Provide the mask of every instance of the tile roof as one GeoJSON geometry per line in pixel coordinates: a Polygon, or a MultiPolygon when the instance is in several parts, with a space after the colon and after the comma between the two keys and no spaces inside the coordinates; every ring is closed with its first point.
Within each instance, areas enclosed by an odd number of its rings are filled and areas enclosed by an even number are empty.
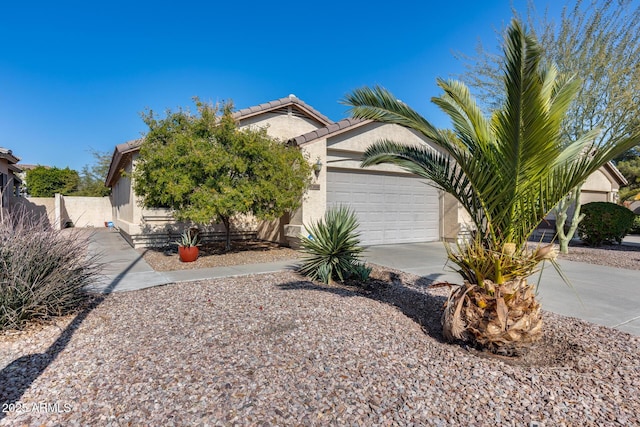
{"type": "MultiPolygon", "coordinates": [[[[296,108],[306,115],[314,119],[325,126],[334,123],[330,119],[319,112],[298,98],[294,94],[287,97],[236,111],[232,114],[236,120],[240,120],[248,118],[271,111],[277,110],[284,107],[292,106],[296,108]]],[[[144,138],[139,138],[116,145],[108,173],[105,182],[108,187],[112,184],[120,168],[120,164],[124,155],[140,150],[144,138]]]]}
{"type": "Polygon", "coordinates": [[[296,107],[323,124],[327,125],[334,122],[333,121],[310,106],[292,94],[287,97],[265,103],[236,111],[233,115],[237,119],[243,119],[291,105],[296,107]]]}
{"type": "Polygon", "coordinates": [[[18,162],[20,159],[14,155],[10,149],[5,149],[7,148],[0,147],[0,158],[4,158],[8,160],[9,162],[14,164],[18,162]]]}
{"type": "Polygon", "coordinates": [[[143,141],[143,138],[139,138],[135,140],[131,140],[121,144],[117,145],[116,146],[116,150],[121,153],[124,154],[134,151],[138,150],[141,146],[143,141]]]}
{"type": "Polygon", "coordinates": [[[44,165],[26,164],[21,163],[17,164],[17,168],[18,167],[24,171],[30,170],[40,166],[47,168],[49,168],[49,166],[44,165]]]}
{"type": "Polygon", "coordinates": [[[334,136],[347,130],[362,126],[369,123],[374,122],[371,120],[360,119],[354,118],[349,118],[330,124],[326,126],[288,140],[288,142],[299,146],[324,137],[334,136]]]}

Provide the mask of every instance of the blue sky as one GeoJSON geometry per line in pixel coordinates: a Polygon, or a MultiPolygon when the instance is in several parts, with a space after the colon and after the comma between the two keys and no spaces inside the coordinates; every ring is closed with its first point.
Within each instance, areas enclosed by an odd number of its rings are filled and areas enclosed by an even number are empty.
{"type": "MultiPolygon", "coordinates": [[[[112,152],[115,145],[141,136],[146,130],[139,114],[149,107],[155,111],[193,106],[191,98],[198,95],[202,100],[233,100],[238,109],[294,94],[335,121],[347,116],[346,108],[337,102],[349,91],[365,85],[381,84],[439,126],[448,126],[447,120],[428,100],[439,93],[435,83],[437,77],[449,78],[463,71],[463,63],[453,57],[455,51],[472,54],[479,39],[487,46],[497,48],[499,41],[495,31],[507,24],[512,17],[510,0],[455,0],[432,2],[378,1],[270,2],[207,2],[121,1],[99,2],[63,0],[59,2],[5,2],[0,9],[0,146],[11,149],[25,163],[80,169],[93,161],[90,149],[112,152]]],[[[526,0],[512,0],[516,8],[524,12],[526,0]]],[[[540,0],[536,7],[542,11],[548,2],[540,0]]]]}

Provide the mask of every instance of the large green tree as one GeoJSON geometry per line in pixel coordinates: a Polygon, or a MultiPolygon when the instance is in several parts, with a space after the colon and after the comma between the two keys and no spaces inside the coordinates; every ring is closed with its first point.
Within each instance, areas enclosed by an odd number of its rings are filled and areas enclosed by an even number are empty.
{"type": "Polygon", "coordinates": [[[534,37],[526,32],[517,20],[508,29],[504,45],[502,104],[489,117],[485,116],[465,85],[461,82],[437,80],[445,94],[432,100],[451,118],[454,132],[439,130],[391,93],[380,87],[357,89],[344,99],[354,117],[398,124],[413,129],[438,145],[443,151],[437,151],[427,146],[412,146],[386,140],[376,142],[366,150],[362,166],[390,163],[430,180],[435,186],[454,196],[469,213],[477,230],[475,239],[449,251],[449,259],[456,265],[465,282],[451,297],[444,316],[444,331],[446,337],[469,339],[495,351],[514,352],[523,344],[536,341],[541,333],[540,309],[533,290],[525,279],[535,271],[540,261],[549,257],[549,247],[528,252],[527,240],[540,222],[563,197],[602,165],[640,142],[640,134],[613,136],[597,145],[597,132],[589,132],[567,144],[562,136],[562,124],[581,85],[580,79],[561,76],[552,64],[543,64],[543,50],[534,37]]]}
{"type": "Polygon", "coordinates": [[[71,169],[67,167],[63,169],[55,167],[46,167],[40,165],[27,171],[26,177],[27,189],[27,193],[33,197],[52,197],[57,193],[64,195],[69,195],[75,192],[78,187],[80,179],[77,171],[71,169]]]}
{"type": "MultiPolygon", "coordinates": [[[[561,73],[575,75],[584,82],[577,92],[574,102],[570,105],[561,127],[561,136],[563,143],[568,144],[587,132],[598,129],[597,143],[601,144],[616,136],[632,134],[640,125],[638,106],[640,102],[640,5],[632,0],[617,0],[567,1],[559,17],[552,16],[547,12],[541,15],[536,10],[534,2],[530,0],[526,12],[526,19],[531,31],[538,39],[546,62],[555,64],[561,73]]],[[[467,72],[461,76],[462,80],[475,89],[485,106],[494,107],[503,103],[502,78],[503,71],[498,57],[480,43],[477,48],[475,56],[467,57],[467,72]]],[[[568,244],[581,217],[579,204],[580,188],[576,187],[556,209],[556,228],[562,252],[568,252],[568,244]],[[571,229],[565,234],[565,224],[570,206],[575,206],[571,229]]],[[[633,157],[639,154],[637,145],[619,156],[633,157]]]]}
{"type": "Polygon", "coordinates": [[[640,192],[640,157],[631,157],[625,160],[622,160],[617,163],[618,168],[628,181],[628,186],[620,190],[620,196],[622,200],[635,198],[640,192]]]}
{"type": "Polygon", "coordinates": [[[135,192],[142,197],[144,205],[150,207],[168,207],[173,209],[176,218],[202,224],[222,221],[226,230],[226,248],[230,249],[231,220],[238,214],[252,214],[261,219],[274,219],[299,207],[311,176],[311,167],[297,147],[288,146],[268,136],[265,129],[239,128],[232,115],[232,104],[213,105],[202,103],[196,99],[197,115],[181,110],[174,112],[168,111],[166,117],[158,121],[152,111],[142,117],[149,128],[141,147],[140,156],[133,173],[135,192]]]}

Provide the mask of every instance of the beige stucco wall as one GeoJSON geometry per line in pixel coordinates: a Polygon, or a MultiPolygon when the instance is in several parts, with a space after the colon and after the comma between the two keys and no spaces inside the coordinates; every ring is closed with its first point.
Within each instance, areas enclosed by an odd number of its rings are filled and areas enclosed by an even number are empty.
{"type": "Polygon", "coordinates": [[[55,208],[55,201],[53,197],[49,198],[41,198],[31,197],[27,198],[21,197],[15,197],[11,199],[11,204],[12,208],[23,208],[28,212],[32,214],[44,216],[48,219],[49,223],[54,226],[56,217],[55,208]]]}
{"type": "MultiPolygon", "coordinates": [[[[5,193],[5,188],[0,188],[0,209],[2,209],[2,214],[8,213],[7,209],[9,204],[9,197],[5,193]]],[[[0,174],[8,175],[8,162],[6,159],[0,158],[0,174]]],[[[2,184],[0,181],[0,185],[2,184]]]]}
{"type": "MultiPolygon", "coordinates": [[[[319,162],[323,165],[318,173],[313,172],[311,185],[304,195],[302,206],[299,210],[298,215],[293,215],[291,225],[298,225],[309,224],[312,222],[316,222],[324,215],[326,207],[326,193],[327,171],[326,139],[322,139],[311,144],[301,147],[303,154],[309,161],[312,164],[319,162]]],[[[300,229],[303,234],[304,230],[300,229]]]]}
{"type": "MultiPolygon", "coordinates": [[[[313,185],[306,193],[299,214],[292,217],[291,224],[301,227],[291,228],[290,237],[296,232],[306,234],[303,225],[318,221],[325,214],[327,196],[326,179],[327,169],[341,169],[362,170],[360,164],[363,153],[371,144],[379,140],[386,139],[409,145],[426,145],[435,150],[436,148],[421,136],[413,131],[397,125],[376,123],[369,123],[333,136],[312,141],[302,146],[302,150],[313,165],[318,160],[324,165],[317,178],[314,174],[313,185]]],[[[459,230],[465,227],[470,222],[468,216],[452,197],[442,194],[439,201],[440,205],[440,234],[443,239],[455,239],[459,230]]],[[[365,170],[406,175],[411,175],[397,166],[384,164],[366,168],[365,170]]]]}
{"type": "Polygon", "coordinates": [[[112,188],[111,200],[112,206],[112,220],[117,228],[131,234],[134,225],[134,208],[136,201],[134,196],[130,174],[132,170],[133,158],[128,155],[122,168],[125,172],[125,176],[121,175],[112,188]]]}
{"type": "Polygon", "coordinates": [[[619,186],[612,176],[603,170],[600,169],[589,176],[582,187],[582,193],[580,201],[583,204],[593,201],[601,201],[616,202],[619,186]]]}
{"type": "MultiPolygon", "coordinates": [[[[369,123],[367,124],[329,138],[326,143],[327,153],[327,166],[336,169],[351,169],[362,170],[360,164],[364,151],[375,142],[381,140],[391,140],[401,144],[426,146],[436,151],[436,148],[423,137],[411,130],[394,124],[369,123]]],[[[367,167],[366,170],[401,174],[406,175],[411,175],[398,166],[386,164],[367,167]]]]}
{"type": "Polygon", "coordinates": [[[64,209],[68,217],[73,223],[75,227],[104,227],[106,222],[111,221],[111,203],[109,197],[79,197],[63,196],[64,209]]]}
{"type": "MultiPolygon", "coordinates": [[[[589,176],[581,188],[581,192],[579,202],[582,205],[592,202],[605,202],[618,203],[618,195],[619,185],[615,178],[603,167],[598,170],[589,176]]],[[[575,209],[573,205],[567,210],[568,220],[566,221],[571,222],[575,209]]],[[[552,210],[545,218],[546,221],[555,221],[555,215],[552,210]]]]}
{"type": "Polygon", "coordinates": [[[295,109],[288,106],[288,114],[267,113],[246,119],[240,121],[240,128],[248,126],[253,129],[262,128],[266,128],[268,136],[284,141],[297,136],[310,132],[324,125],[305,117],[300,117],[299,113],[295,113],[295,109]]]}
{"type": "Polygon", "coordinates": [[[77,197],[56,195],[56,197],[46,198],[39,198],[31,197],[27,198],[19,197],[12,198],[12,207],[17,208],[23,208],[29,213],[46,216],[52,227],[57,228],[63,227],[68,220],[72,222],[74,227],[104,227],[106,222],[111,220],[111,203],[109,197],[77,197]]]}

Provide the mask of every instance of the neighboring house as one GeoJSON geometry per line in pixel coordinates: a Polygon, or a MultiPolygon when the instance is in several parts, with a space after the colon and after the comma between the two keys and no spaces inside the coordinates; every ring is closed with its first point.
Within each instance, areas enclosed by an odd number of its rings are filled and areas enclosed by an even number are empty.
{"type": "MultiPolygon", "coordinates": [[[[321,218],[328,207],[344,204],[349,205],[357,214],[360,224],[361,241],[364,245],[455,240],[469,228],[468,216],[453,197],[426,184],[424,179],[405,172],[396,166],[384,165],[368,168],[360,168],[360,160],[366,148],[373,142],[385,138],[409,144],[425,144],[436,150],[423,136],[404,127],[365,120],[349,119],[334,122],[291,94],[285,98],[235,112],[240,127],[266,127],[268,134],[285,142],[297,145],[315,167],[312,184],[303,198],[302,205],[297,211],[276,221],[258,223],[248,217],[235,229],[236,235],[255,234],[260,238],[295,245],[298,237],[306,232],[304,226],[321,218]]],[[[184,225],[175,223],[167,210],[142,208],[132,188],[130,173],[135,166],[142,140],[136,140],[119,145],[115,148],[106,183],[112,190],[113,222],[127,240],[136,247],[171,241],[184,225]]],[[[600,175],[595,175],[593,185],[584,184],[583,191],[590,196],[614,198],[620,184],[614,185],[619,173],[607,169],[600,175]]],[[[204,231],[209,235],[222,234],[223,228],[217,225],[204,231]]]]}
{"type": "Polygon", "coordinates": [[[5,208],[8,206],[13,196],[19,196],[21,181],[18,175],[22,170],[17,165],[20,159],[14,155],[11,150],[0,147],[0,192],[2,196],[0,200],[0,207],[5,208]]]}
{"type": "MultiPolygon", "coordinates": [[[[581,192],[579,201],[580,205],[592,202],[606,202],[617,203],[618,199],[619,188],[628,184],[625,178],[612,162],[608,162],[598,170],[589,176],[581,188],[581,192]]],[[[555,229],[555,215],[551,212],[540,226],[543,229],[555,229]]],[[[574,211],[573,205],[567,212],[568,218],[566,223],[570,224],[574,211]]]]}
{"type": "Polygon", "coordinates": [[[620,187],[629,184],[625,178],[613,163],[609,162],[592,174],[589,177],[582,187],[580,200],[580,204],[584,204],[592,202],[605,202],[618,203],[618,194],[620,187]]]}

